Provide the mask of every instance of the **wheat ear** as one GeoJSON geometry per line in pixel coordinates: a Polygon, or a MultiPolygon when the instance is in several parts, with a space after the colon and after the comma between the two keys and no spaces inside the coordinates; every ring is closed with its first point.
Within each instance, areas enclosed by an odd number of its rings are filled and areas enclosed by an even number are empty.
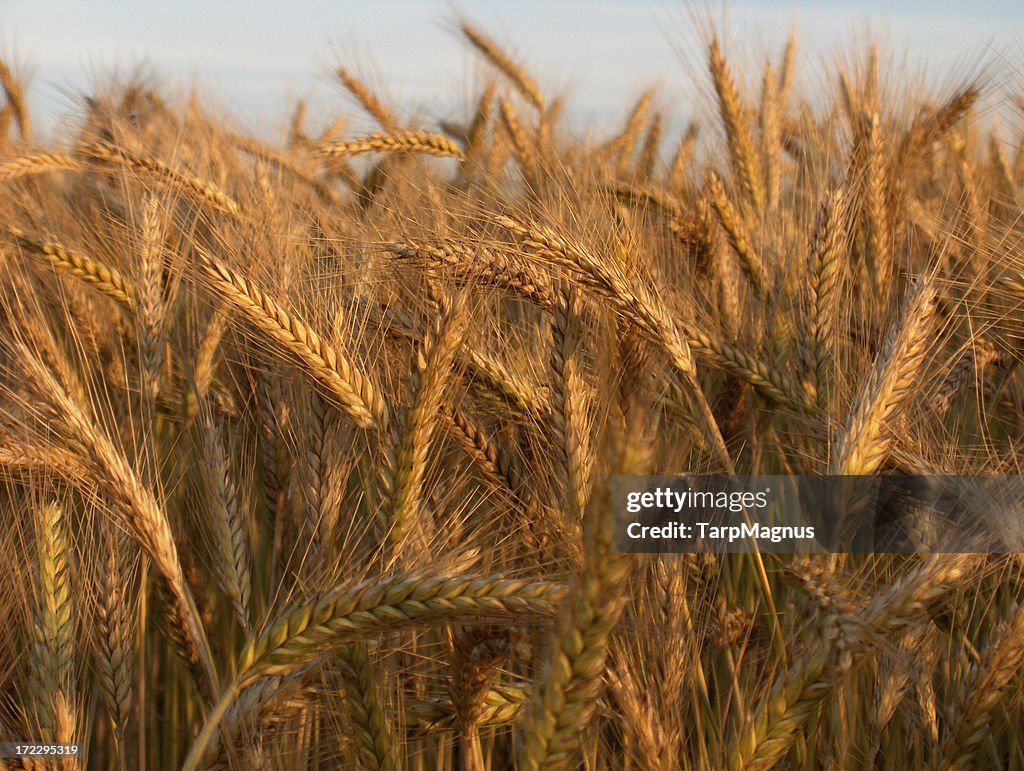
{"type": "Polygon", "coordinates": [[[63,154],[42,152],[18,157],[0,163],[0,183],[21,178],[25,176],[80,169],[81,167],[78,161],[72,157],[63,154]]]}
{"type": "Polygon", "coordinates": [[[726,133],[726,137],[733,168],[748,199],[759,211],[764,203],[763,176],[758,167],[758,160],[747,115],[734,80],[722,53],[718,38],[712,41],[709,54],[709,67],[718,100],[719,111],[726,133]]]}
{"type": "Polygon", "coordinates": [[[733,206],[726,193],[721,179],[713,172],[709,172],[706,185],[711,203],[728,238],[730,244],[739,258],[744,272],[758,295],[763,298],[768,288],[768,277],[762,260],[754,249],[748,228],[740,212],[733,206]]]}
{"type": "Polygon", "coordinates": [[[243,215],[242,208],[232,197],[212,183],[186,172],[171,167],[157,159],[136,154],[123,147],[103,142],[98,142],[85,145],[80,149],[85,155],[98,161],[115,163],[139,173],[148,175],[172,187],[195,197],[216,209],[236,217],[243,215]]]}
{"type": "Polygon", "coordinates": [[[72,556],[66,520],[61,506],[51,502],[36,508],[37,567],[34,578],[34,638],[30,661],[30,669],[40,725],[45,735],[42,740],[57,741],[62,713],[74,711],[73,694],[75,630],[75,613],[71,590],[70,560],[72,556]]]}
{"type": "Polygon", "coordinates": [[[128,555],[129,541],[111,526],[105,540],[105,557],[101,563],[100,587],[96,608],[96,630],[98,642],[97,671],[101,694],[115,733],[117,752],[123,756],[127,751],[125,740],[133,709],[133,690],[132,686],[133,658],[132,610],[129,595],[128,555]]]}
{"type": "Polygon", "coordinates": [[[10,108],[18,128],[22,142],[28,142],[30,138],[30,120],[23,92],[20,84],[4,61],[0,58],[0,83],[5,93],[10,108]]]}
{"type": "Polygon", "coordinates": [[[382,524],[388,546],[393,550],[403,543],[410,528],[416,524],[421,513],[423,491],[422,486],[426,471],[428,454],[439,426],[445,395],[457,355],[468,330],[469,315],[464,294],[460,294],[455,302],[446,302],[433,327],[416,350],[414,370],[410,385],[412,405],[406,414],[402,434],[392,437],[388,452],[392,454],[387,463],[383,464],[380,477],[384,520],[382,524]]]}
{"type": "Polygon", "coordinates": [[[534,694],[525,711],[519,727],[520,742],[517,755],[517,767],[521,769],[557,769],[570,767],[576,750],[576,738],[590,720],[602,682],[609,638],[625,605],[623,588],[633,564],[631,555],[616,553],[611,548],[611,503],[609,495],[594,511],[592,540],[587,546],[582,574],[574,585],[557,623],[554,640],[534,694]]]}
{"type": "Polygon", "coordinates": [[[214,421],[209,411],[204,409],[202,425],[202,441],[205,462],[203,472],[207,490],[211,526],[217,556],[215,567],[222,586],[230,601],[236,617],[243,629],[250,630],[250,606],[251,578],[248,536],[233,471],[230,465],[221,428],[214,421]]]}
{"type": "Polygon", "coordinates": [[[294,357],[308,374],[329,394],[358,426],[365,428],[383,428],[387,425],[388,411],[379,388],[373,385],[370,379],[294,314],[290,313],[246,278],[207,253],[199,251],[200,265],[215,290],[284,351],[294,357]]]}
{"type": "Polygon", "coordinates": [[[398,129],[399,123],[396,117],[376,96],[366,85],[355,77],[353,73],[343,67],[338,67],[336,72],[345,87],[359,102],[367,113],[373,117],[385,131],[394,131],[398,129]]]}
{"type": "Polygon", "coordinates": [[[323,143],[313,148],[313,152],[317,157],[329,158],[353,156],[370,152],[403,152],[424,154],[439,157],[449,157],[461,160],[465,158],[462,148],[444,135],[423,131],[406,131],[393,133],[375,133],[359,137],[352,140],[323,143]]]}
{"type": "Polygon", "coordinates": [[[55,269],[67,273],[92,286],[102,293],[130,310],[134,307],[136,290],[118,271],[91,258],[68,250],[61,244],[28,234],[13,226],[8,225],[6,229],[19,245],[30,254],[50,265],[55,269]]]}
{"type": "Polygon", "coordinates": [[[667,353],[672,363],[684,380],[698,413],[703,421],[720,460],[727,469],[732,469],[732,462],[716,421],[698,382],[696,365],[690,348],[655,289],[637,281],[628,279],[615,269],[595,259],[582,248],[568,243],[549,228],[537,225],[529,226],[506,216],[497,217],[497,223],[521,237],[528,248],[568,270],[586,286],[612,302],[619,312],[667,353]]]}
{"type": "Polygon", "coordinates": [[[160,220],[159,201],[155,196],[149,195],[144,202],[137,249],[138,261],[137,297],[140,356],[142,367],[143,392],[149,405],[153,408],[157,400],[164,360],[165,337],[163,331],[165,312],[163,285],[163,234],[160,220]]]}
{"type": "Polygon", "coordinates": [[[828,407],[827,371],[832,343],[832,338],[841,265],[841,247],[844,241],[846,200],[840,189],[828,196],[822,207],[811,244],[811,279],[810,283],[811,305],[810,331],[812,354],[813,381],[819,410],[824,412],[828,407]]]}
{"type": "Polygon", "coordinates": [[[524,98],[539,111],[543,111],[545,102],[541,92],[535,81],[504,51],[490,38],[477,29],[467,21],[462,21],[459,26],[466,39],[497,69],[508,78],[524,98]]]}
{"type": "Polygon", "coordinates": [[[900,319],[890,330],[887,340],[870,375],[859,393],[853,409],[834,447],[830,466],[832,474],[863,475],[875,473],[884,459],[892,440],[887,428],[918,383],[918,377],[929,347],[929,328],[935,307],[936,289],[934,281],[918,280],[908,293],[900,319]]]}
{"type": "Polygon", "coordinates": [[[582,305],[578,296],[571,288],[567,288],[560,296],[553,315],[552,329],[551,382],[552,404],[550,412],[552,433],[555,438],[562,480],[562,490],[565,509],[572,527],[582,522],[590,491],[591,451],[587,413],[587,400],[586,385],[581,372],[581,321],[582,305]]]}
{"type": "Polygon", "coordinates": [[[1018,674],[1021,658],[1024,653],[1024,606],[1019,606],[984,652],[965,685],[950,719],[951,730],[943,742],[939,752],[940,759],[937,768],[947,771],[976,767],[974,760],[979,748],[989,733],[989,718],[1000,708],[1004,694],[1012,685],[1014,677],[1018,674]]]}
{"type": "Polygon", "coordinates": [[[399,243],[384,243],[380,247],[396,257],[416,260],[430,269],[445,269],[458,281],[464,283],[477,283],[509,290],[543,308],[551,308],[554,304],[554,289],[550,278],[523,260],[517,260],[512,256],[497,253],[490,249],[448,240],[436,244],[410,239],[399,243]]]}
{"type": "Polygon", "coordinates": [[[396,746],[383,705],[384,696],[378,674],[370,659],[366,643],[359,641],[342,648],[339,657],[343,673],[346,704],[357,745],[357,754],[361,768],[374,771],[396,771],[397,765],[394,756],[396,746]]]}
{"type": "MultiPolygon", "coordinates": [[[[839,677],[845,673],[836,667],[834,639],[829,638],[809,655],[796,662],[779,677],[729,750],[727,767],[736,771],[767,771],[785,756],[799,731],[836,687],[839,677]]],[[[928,605],[952,589],[978,563],[978,555],[962,554],[958,555],[933,555],[878,597],[847,623],[855,635],[863,634],[893,637],[905,631],[928,605]]],[[[848,648],[847,673],[866,658],[865,646],[859,642],[855,648],[848,648]]]]}
{"type": "Polygon", "coordinates": [[[875,281],[875,289],[881,289],[891,270],[891,239],[887,201],[889,196],[886,158],[884,154],[884,140],[878,114],[873,112],[868,119],[867,138],[867,157],[865,166],[864,221],[868,259],[873,269],[873,275],[878,277],[875,281]]]}
{"type": "Polygon", "coordinates": [[[779,83],[770,64],[766,66],[763,79],[760,117],[761,121],[762,149],[767,211],[772,212],[777,210],[781,193],[782,173],[781,167],[783,146],[782,135],[782,112],[778,93],[779,83]]]}

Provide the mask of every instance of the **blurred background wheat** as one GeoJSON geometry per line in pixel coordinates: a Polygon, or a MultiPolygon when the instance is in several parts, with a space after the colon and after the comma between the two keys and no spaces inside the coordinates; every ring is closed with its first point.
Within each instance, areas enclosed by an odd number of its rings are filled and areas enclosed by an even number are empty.
{"type": "MultiPolygon", "coordinates": [[[[0,546],[0,739],[80,743],[83,757],[28,768],[538,769],[1024,768],[1024,709],[1017,663],[1024,647],[1021,568],[1017,555],[842,555],[829,559],[772,555],[622,555],[611,549],[610,475],[672,472],[784,474],[1018,474],[1024,418],[1020,336],[1024,257],[1019,238],[1024,154],[1012,94],[982,77],[931,89],[890,69],[874,47],[852,50],[817,74],[818,93],[797,93],[798,41],[792,36],[760,73],[735,70],[714,33],[706,34],[702,73],[717,121],[672,132],[654,91],[623,109],[621,130],[597,142],[564,119],[565,102],[482,29],[461,21],[457,30],[486,73],[478,94],[439,124],[416,121],[369,87],[356,68],[339,68],[336,78],[376,125],[370,133],[311,123],[299,103],[285,141],[275,144],[238,128],[202,99],[174,99],[144,77],[98,90],[52,142],[34,143],[22,80],[4,66],[0,176],[0,546]]],[[[991,511],[993,523],[1017,522],[1018,512],[991,511]]]]}

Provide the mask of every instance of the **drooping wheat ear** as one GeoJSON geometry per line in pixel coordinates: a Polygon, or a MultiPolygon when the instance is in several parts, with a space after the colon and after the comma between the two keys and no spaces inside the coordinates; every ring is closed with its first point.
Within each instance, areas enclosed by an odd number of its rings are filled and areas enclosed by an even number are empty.
{"type": "Polygon", "coordinates": [[[463,359],[466,375],[479,397],[493,404],[499,404],[505,409],[511,408],[526,417],[534,425],[543,425],[549,416],[545,386],[539,385],[528,378],[510,369],[500,360],[489,353],[482,347],[473,347],[463,359]]]}
{"type": "Polygon", "coordinates": [[[865,166],[864,189],[864,226],[866,233],[867,259],[875,277],[875,288],[880,289],[886,285],[892,266],[891,249],[891,237],[887,202],[889,198],[888,185],[887,164],[879,115],[873,112],[868,119],[867,128],[867,156],[865,166]]]}
{"type": "Polygon", "coordinates": [[[422,512],[423,482],[426,474],[428,457],[443,414],[444,400],[452,375],[457,355],[467,334],[470,317],[465,293],[460,293],[454,301],[444,302],[433,326],[415,351],[414,368],[409,385],[411,405],[406,413],[402,433],[394,435],[386,451],[390,458],[382,466],[380,474],[382,505],[382,529],[392,552],[401,546],[412,529],[416,527],[422,512]]]}
{"type": "Polygon", "coordinates": [[[143,484],[123,453],[105,432],[95,425],[46,368],[23,343],[16,346],[21,361],[32,384],[52,410],[68,440],[80,451],[93,472],[93,479],[115,505],[113,512],[140,543],[152,559],[164,581],[163,586],[172,601],[167,614],[180,624],[180,639],[187,647],[181,652],[187,662],[196,661],[202,669],[202,684],[214,694],[219,690],[218,679],[203,624],[183,572],[176,545],[169,523],[151,488],[143,484]]]}
{"type": "Polygon", "coordinates": [[[828,394],[827,379],[831,348],[841,266],[842,247],[845,241],[847,199],[840,188],[827,196],[821,208],[811,244],[811,280],[809,285],[811,305],[810,328],[812,355],[812,377],[819,410],[826,411],[828,406],[828,394]]]}
{"type": "Polygon", "coordinates": [[[228,194],[212,183],[180,169],[176,169],[157,159],[140,155],[123,147],[104,142],[95,142],[82,145],[80,151],[87,157],[103,163],[113,163],[141,174],[147,175],[175,189],[185,193],[227,214],[238,217],[243,214],[242,207],[228,194]]]}
{"type": "Polygon", "coordinates": [[[425,131],[414,130],[392,133],[373,133],[350,140],[325,143],[313,147],[313,154],[319,157],[328,158],[357,155],[369,152],[403,152],[424,154],[439,157],[449,157],[464,161],[464,151],[453,141],[444,135],[425,131]]]}
{"type": "Polygon", "coordinates": [[[226,301],[244,314],[249,321],[261,331],[285,353],[294,358],[311,378],[322,387],[356,424],[363,428],[385,428],[388,421],[388,410],[379,388],[339,351],[322,339],[300,319],[287,311],[250,281],[206,252],[199,249],[197,253],[200,265],[210,282],[211,287],[226,301]]]}
{"type": "Polygon", "coordinates": [[[631,280],[605,261],[597,260],[581,247],[566,241],[548,227],[541,225],[530,226],[503,215],[495,219],[496,223],[519,236],[530,250],[571,273],[587,287],[612,303],[613,307],[666,352],[675,368],[683,378],[698,413],[704,422],[713,446],[726,468],[732,468],[732,462],[714,417],[698,382],[696,365],[689,346],[655,288],[639,280],[631,280]]]}
{"type": "Polygon", "coordinates": [[[942,139],[973,109],[981,96],[981,89],[975,85],[969,85],[959,91],[933,113],[917,121],[911,130],[911,140],[915,150],[924,151],[929,145],[942,139]]]}
{"type": "Polygon", "coordinates": [[[100,576],[100,589],[96,602],[97,674],[102,698],[113,727],[119,755],[125,752],[125,739],[132,714],[133,641],[132,620],[134,615],[129,597],[128,553],[130,548],[126,538],[111,527],[105,540],[105,557],[99,562],[100,576]]]}
{"type": "MultiPolygon", "coordinates": [[[[802,727],[834,691],[842,674],[834,665],[833,640],[824,640],[825,644],[816,643],[812,653],[794,662],[787,671],[781,674],[754,712],[755,717],[744,725],[737,739],[728,749],[726,766],[735,771],[768,771],[786,755],[802,727]]],[[[979,554],[944,555],[929,556],[925,562],[908,573],[887,591],[881,593],[851,620],[851,628],[863,630],[864,639],[876,635],[891,639],[918,621],[923,610],[954,587],[979,563],[979,554]]],[[[864,661],[870,649],[863,641],[847,651],[850,655],[848,673],[864,661]]]]}
{"type": "Polygon", "coordinates": [[[554,287],[549,277],[529,263],[512,255],[500,254],[490,249],[448,240],[435,244],[410,239],[399,243],[383,243],[380,248],[399,258],[420,260],[427,268],[445,268],[457,282],[472,282],[507,289],[543,308],[551,308],[554,303],[554,287]]]}
{"type": "MultiPolygon", "coordinates": [[[[468,350],[459,357],[458,369],[465,372],[465,377],[478,398],[506,409],[510,408],[524,416],[535,426],[543,425],[548,420],[548,411],[546,387],[509,369],[503,362],[480,346],[467,346],[468,350]]],[[[429,265],[435,254],[440,264],[460,265],[462,252],[479,255],[473,262],[484,263],[491,258],[501,259],[485,250],[475,252],[455,243],[452,248],[432,246],[424,243],[407,241],[400,244],[383,244],[384,249],[399,257],[414,258],[422,254],[429,265]]],[[[350,304],[362,313],[370,314],[380,328],[411,341],[420,339],[416,324],[407,314],[358,300],[350,304]]],[[[525,283],[527,278],[513,280],[509,274],[508,280],[520,287],[517,291],[525,293],[533,292],[532,284],[525,283]]],[[[550,307],[554,301],[544,295],[536,303],[542,307],[550,307]]],[[[511,274],[511,269],[504,265],[498,270],[511,274]]],[[[540,276],[544,281],[551,285],[546,276],[540,276]]]]}
{"type": "Polygon", "coordinates": [[[712,171],[707,174],[706,188],[712,205],[733,249],[739,258],[741,267],[758,296],[763,298],[769,287],[769,281],[763,261],[753,247],[749,230],[743,216],[731,203],[721,179],[712,171]]]}
{"type": "Polygon", "coordinates": [[[77,170],[81,167],[78,161],[72,157],[63,154],[43,152],[22,156],[0,163],[0,183],[31,175],[72,170],[77,170]]]}
{"type": "Polygon", "coordinates": [[[165,312],[163,293],[163,234],[160,220],[159,201],[156,196],[148,195],[144,202],[138,242],[138,267],[137,294],[140,355],[142,366],[143,391],[149,405],[155,405],[158,394],[164,359],[165,338],[163,328],[165,312]]]}
{"type": "MultiPolygon", "coordinates": [[[[58,341],[51,326],[42,319],[38,313],[30,312],[21,302],[13,302],[5,305],[3,314],[8,316],[13,327],[23,331],[31,348],[37,352],[40,359],[53,374],[64,389],[81,403],[85,403],[87,396],[86,388],[76,368],[72,364],[63,346],[58,341]]],[[[25,275],[14,271],[8,271],[6,280],[16,296],[29,297],[32,291],[25,275]]],[[[48,452],[57,452],[57,447],[48,448],[48,452]]]]}
{"type": "Polygon", "coordinates": [[[70,251],[59,243],[46,240],[38,236],[28,234],[13,225],[7,225],[6,230],[23,250],[58,270],[69,274],[90,285],[131,311],[135,303],[136,289],[115,269],[107,266],[89,257],[70,251]]]}
{"type": "Polygon", "coordinates": [[[852,412],[832,451],[830,473],[841,475],[867,475],[875,473],[885,459],[891,441],[890,424],[914,390],[929,347],[931,322],[935,307],[936,287],[932,280],[917,279],[909,291],[899,320],[891,329],[871,373],[860,390],[852,412]]]}
{"type": "Polygon", "coordinates": [[[21,86],[5,62],[0,58],[0,83],[6,95],[8,103],[17,125],[22,142],[28,142],[30,137],[30,121],[25,99],[21,86]]]}
{"type": "Polygon", "coordinates": [[[218,764],[223,761],[222,750],[231,747],[240,738],[244,741],[251,741],[252,732],[258,728],[262,720],[270,717],[301,689],[303,678],[308,677],[309,667],[299,669],[289,677],[270,677],[261,679],[243,691],[228,705],[213,737],[214,741],[206,745],[206,755],[202,758],[200,768],[222,770],[228,764],[218,764]]]}
{"type": "Polygon", "coordinates": [[[540,520],[544,506],[529,487],[526,473],[517,457],[485,433],[477,420],[463,409],[454,409],[450,415],[456,440],[489,482],[498,489],[510,492],[520,504],[518,510],[521,514],[521,523],[526,542],[533,548],[541,548],[552,539],[546,522],[540,520]]]}
{"type": "Polygon", "coordinates": [[[783,373],[756,357],[727,342],[720,337],[709,333],[691,324],[681,326],[691,349],[701,360],[750,384],[779,404],[787,406],[799,411],[811,409],[813,396],[804,392],[783,373]]]}
{"type": "Polygon", "coordinates": [[[462,20],[459,25],[461,31],[468,41],[497,69],[506,76],[524,98],[539,111],[544,111],[545,101],[537,84],[497,43],[473,26],[468,21],[462,20]]]}
{"type": "Polygon", "coordinates": [[[386,132],[393,132],[398,130],[400,124],[396,117],[377,97],[368,87],[346,68],[339,66],[336,72],[346,89],[355,97],[366,112],[377,121],[386,132]]]}
{"type": "Polygon", "coordinates": [[[734,80],[722,53],[718,38],[712,41],[709,56],[709,67],[718,100],[720,114],[725,130],[730,157],[734,171],[749,202],[759,211],[764,206],[764,189],[761,181],[763,177],[759,169],[758,158],[752,136],[751,127],[734,80]]]}
{"type": "Polygon", "coordinates": [[[34,579],[34,637],[30,661],[30,675],[39,726],[45,735],[44,741],[57,741],[62,703],[73,711],[76,623],[71,587],[70,562],[72,554],[66,520],[61,506],[52,502],[36,508],[36,525],[37,563],[34,579]]]}
{"type": "Polygon", "coordinates": [[[223,432],[208,410],[203,411],[202,429],[203,449],[203,474],[206,486],[210,525],[216,552],[215,570],[225,593],[228,597],[241,627],[247,631],[250,629],[250,596],[251,590],[250,551],[244,515],[242,511],[237,487],[225,447],[223,432]]]}
{"type": "Polygon", "coordinates": [[[766,203],[769,213],[777,209],[781,192],[782,174],[781,167],[783,146],[782,137],[782,117],[780,110],[778,91],[778,83],[773,69],[769,63],[765,69],[762,86],[761,111],[760,111],[764,176],[764,185],[766,192],[766,203]]]}
{"type": "Polygon", "coordinates": [[[556,442],[555,451],[558,456],[564,506],[570,525],[575,529],[582,520],[589,496],[592,458],[589,431],[587,386],[581,372],[581,322],[582,304],[578,295],[571,287],[566,287],[560,294],[554,310],[552,325],[551,384],[552,405],[550,412],[552,433],[556,442]]]}
{"type": "Polygon", "coordinates": [[[517,769],[558,769],[570,767],[577,750],[577,736],[586,726],[592,716],[601,687],[610,636],[625,605],[624,586],[633,565],[632,556],[614,552],[611,545],[611,501],[609,496],[599,504],[591,507],[591,541],[587,544],[583,569],[556,621],[555,636],[533,695],[520,722],[517,769]]]}
{"type": "Polygon", "coordinates": [[[10,478],[40,481],[46,474],[54,474],[66,479],[84,479],[89,472],[75,454],[62,449],[26,444],[9,444],[5,442],[0,448],[0,478],[6,480],[10,478]]]}
{"type": "Polygon", "coordinates": [[[378,670],[371,661],[366,643],[359,641],[342,648],[338,657],[344,677],[345,702],[357,747],[357,752],[360,768],[370,771],[397,771],[395,752],[397,745],[387,718],[378,670]]]}
{"type": "Polygon", "coordinates": [[[959,696],[949,721],[950,731],[943,741],[939,754],[940,759],[937,768],[943,771],[976,768],[975,756],[990,731],[989,721],[1005,702],[1004,696],[1019,672],[1021,658],[1024,653],[1024,606],[1018,606],[1011,617],[983,652],[981,659],[973,668],[959,696]]]}

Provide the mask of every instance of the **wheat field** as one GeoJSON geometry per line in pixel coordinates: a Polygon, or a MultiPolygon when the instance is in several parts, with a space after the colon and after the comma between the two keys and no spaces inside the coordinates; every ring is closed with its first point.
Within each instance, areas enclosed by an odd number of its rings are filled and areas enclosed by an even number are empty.
{"type": "Polygon", "coordinates": [[[1024,139],[1013,120],[1001,125],[984,101],[1014,104],[990,79],[927,86],[904,77],[870,46],[827,65],[802,60],[793,37],[759,73],[731,65],[718,38],[708,35],[702,76],[717,119],[673,135],[654,91],[623,107],[621,130],[595,141],[564,118],[565,102],[483,30],[463,21],[458,29],[484,73],[475,99],[440,124],[413,121],[350,68],[336,72],[354,110],[327,127],[308,125],[301,103],[281,143],[251,137],[202,99],[173,97],[141,78],[83,98],[81,112],[45,146],[34,142],[21,79],[3,66],[0,259],[0,740],[79,744],[79,758],[0,760],[0,768],[184,769],[789,769],[1024,768],[1022,563],[1015,554],[793,555],[625,555],[611,548],[613,474],[1017,474],[1024,440],[1022,185],[1024,139]],[[799,93],[798,69],[818,67],[818,93],[799,93]],[[377,127],[368,134],[347,127],[369,117],[377,127]]]}

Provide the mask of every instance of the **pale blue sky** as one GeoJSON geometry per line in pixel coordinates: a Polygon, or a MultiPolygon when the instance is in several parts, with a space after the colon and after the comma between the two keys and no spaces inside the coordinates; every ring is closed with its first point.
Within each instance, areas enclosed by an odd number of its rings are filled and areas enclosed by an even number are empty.
{"type": "MultiPolygon", "coordinates": [[[[166,81],[183,86],[196,79],[244,121],[267,132],[282,124],[282,116],[299,97],[311,100],[314,118],[325,119],[350,104],[329,75],[335,63],[343,62],[365,74],[391,98],[429,118],[449,114],[478,66],[450,29],[457,8],[518,53],[549,93],[569,88],[573,117],[605,123],[617,121],[644,86],[659,83],[666,103],[689,105],[695,92],[693,68],[698,56],[688,4],[674,0],[463,0],[457,4],[432,0],[365,0],[156,2],[152,0],[0,0],[0,50],[33,73],[31,104],[40,119],[74,110],[68,92],[79,92],[116,68],[126,73],[139,64],[166,81]]],[[[982,61],[993,62],[1001,83],[1020,70],[1024,45],[1024,3],[1007,0],[882,2],[878,0],[828,0],[813,2],[738,0],[727,5],[732,55],[759,63],[766,51],[778,51],[794,18],[799,24],[804,75],[815,73],[823,57],[852,36],[879,35],[894,51],[906,51],[913,67],[926,65],[940,83],[982,61]]]]}

